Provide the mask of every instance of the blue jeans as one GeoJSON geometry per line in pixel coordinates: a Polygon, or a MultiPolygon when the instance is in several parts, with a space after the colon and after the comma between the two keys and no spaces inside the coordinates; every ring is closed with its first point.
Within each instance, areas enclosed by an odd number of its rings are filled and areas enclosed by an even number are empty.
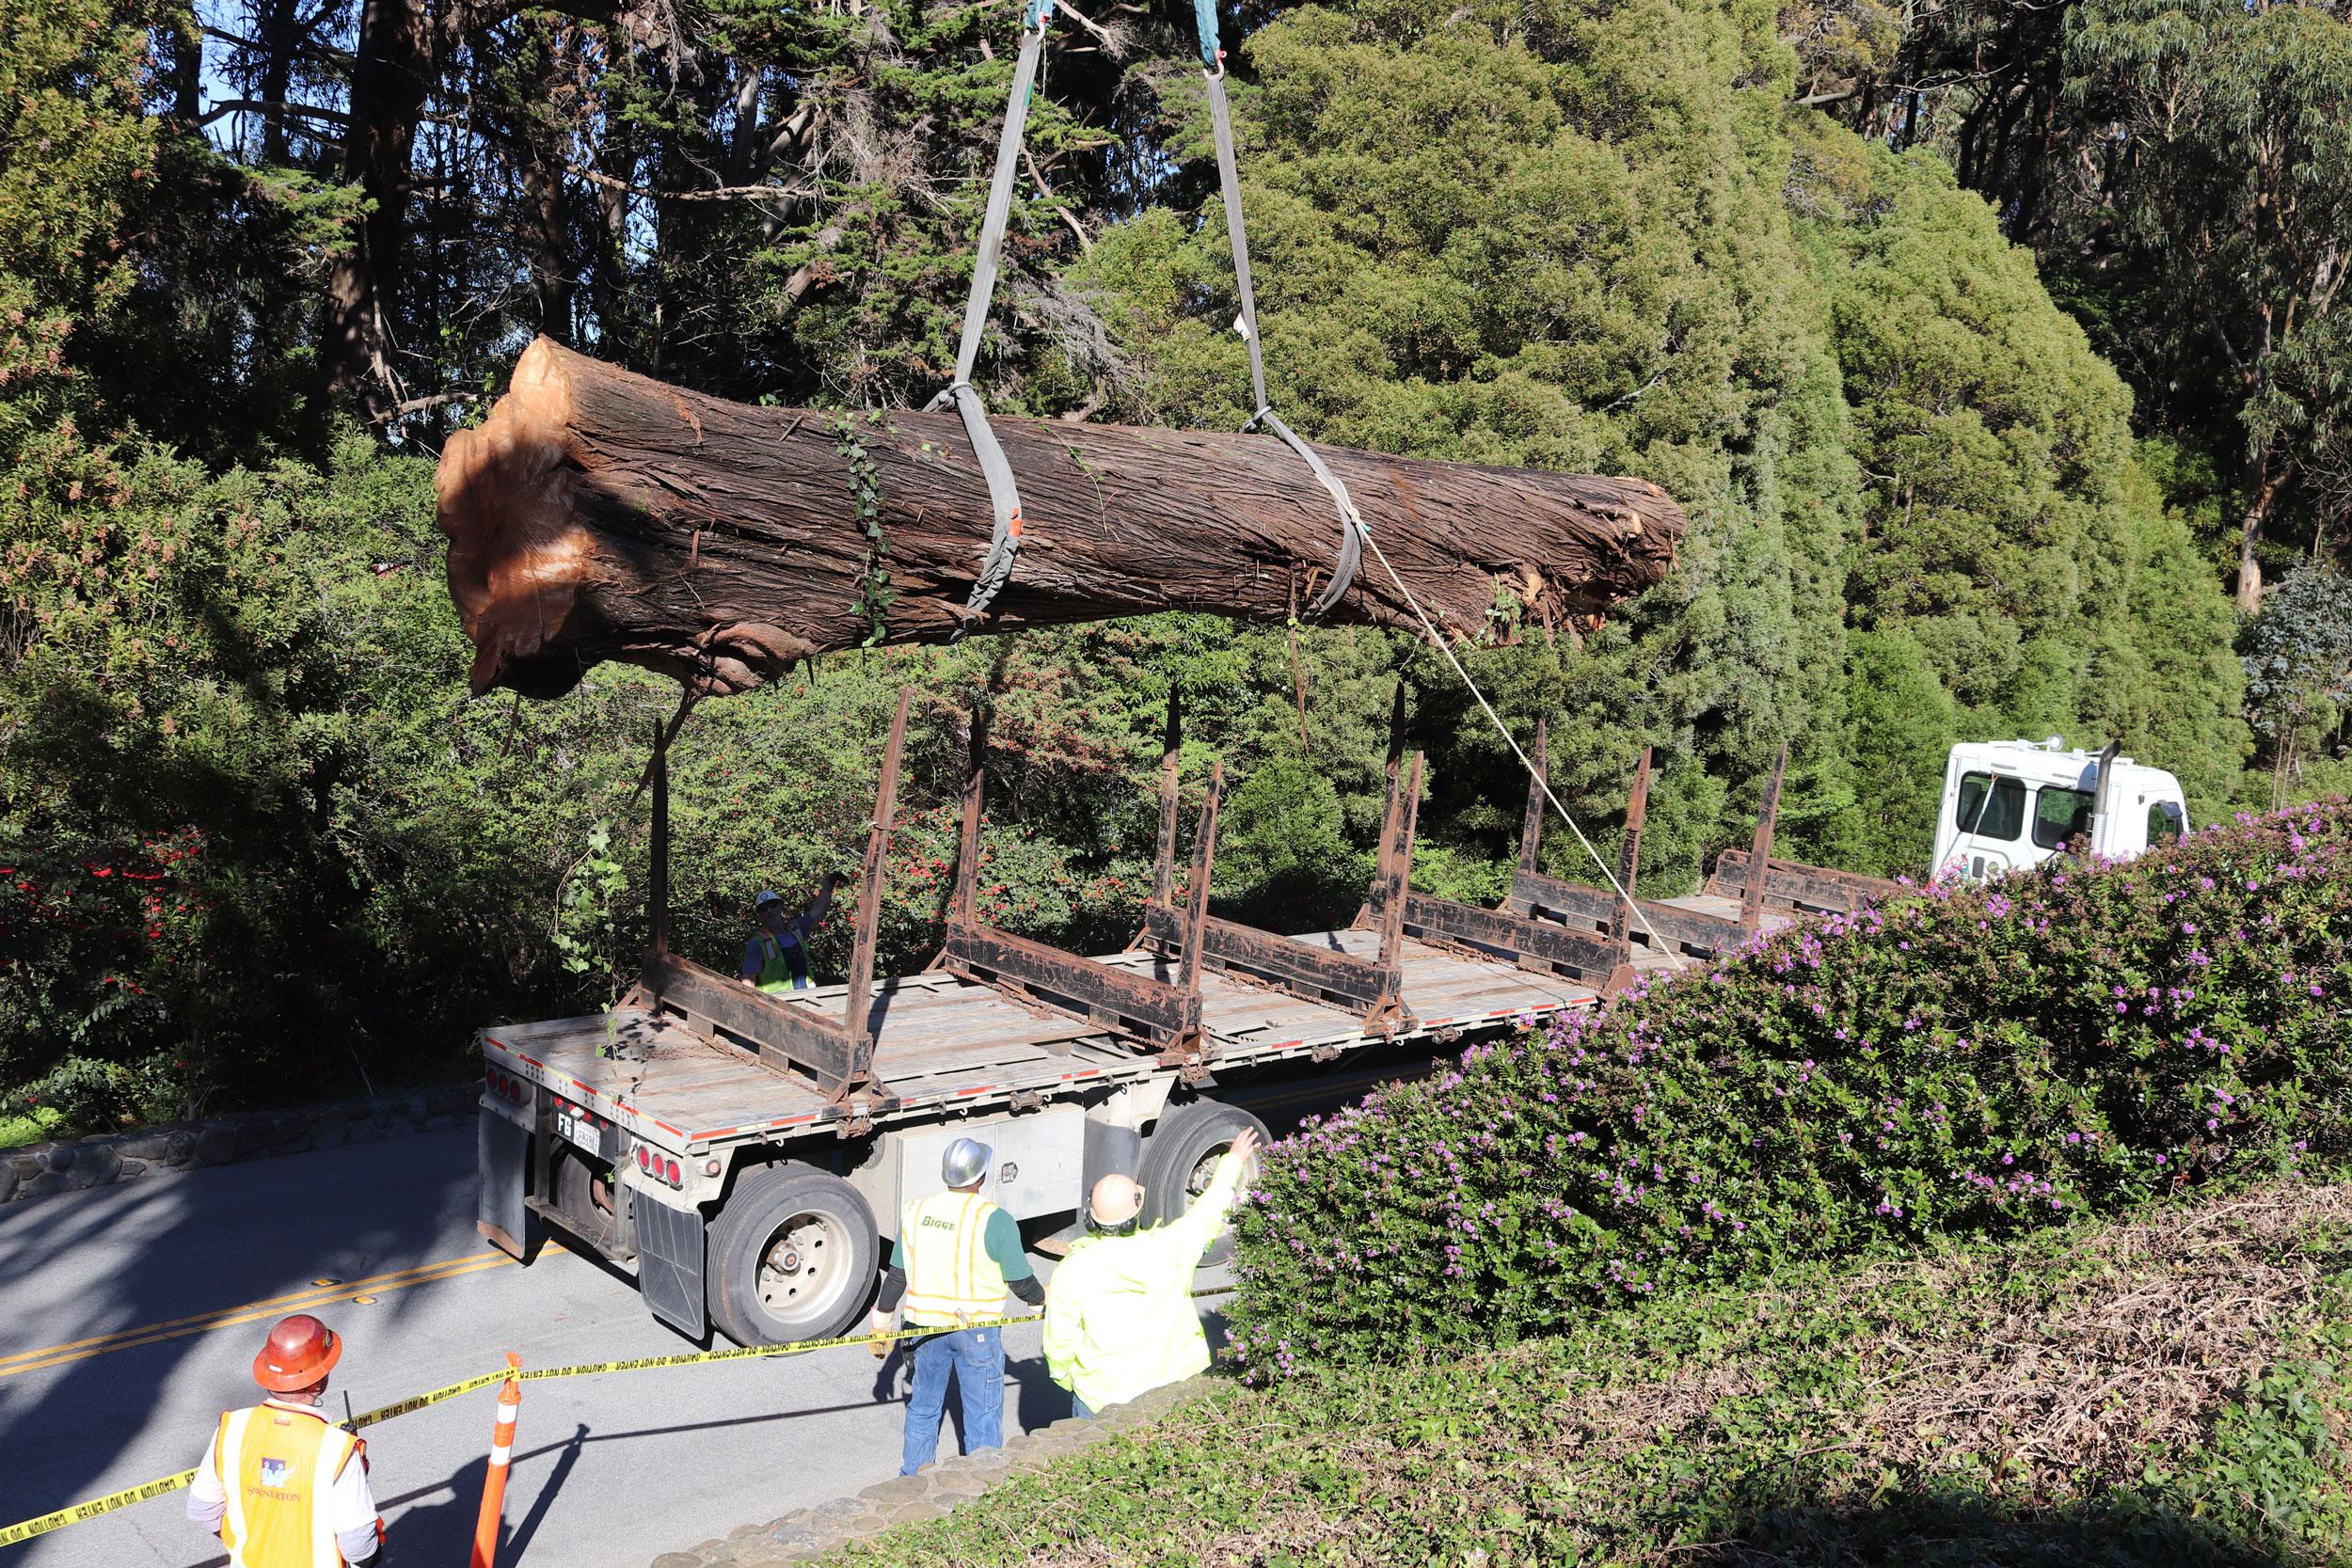
{"type": "Polygon", "coordinates": [[[1081,1397],[1073,1391],[1072,1395],[1072,1413],[1074,1418],[1081,1419],[1091,1419],[1098,1414],[1089,1407],[1081,1397]]]}
{"type": "Polygon", "coordinates": [[[948,1378],[952,1370],[961,1391],[965,1453],[1001,1446],[1004,1357],[999,1327],[942,1331],[914,1342],[913,1353],[914,1377],[905,1419],[901,1475],[911,1475],[935,1459],[948,1378]]]}

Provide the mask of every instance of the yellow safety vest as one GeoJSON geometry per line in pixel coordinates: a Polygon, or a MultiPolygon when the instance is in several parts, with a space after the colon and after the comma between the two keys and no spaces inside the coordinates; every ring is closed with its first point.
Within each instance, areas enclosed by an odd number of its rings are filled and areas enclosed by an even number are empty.
{"type": "Polygon", "coordinates": [[[907,1253],[909,1284],[904,1299],[905,1321],[913,1326],[949,1326],[978,1318],[998,1316],[1008,1290],[1000,1268],[985,1248],[988,1221],[999,1207],[975,1193],[948,1190],[907,1205],[901,1236],[907,1253]]]}
{"type": "Polygon", "coordinates": [[[1098,1413],[1207,1369],[1211,1355],[1190,1289],[1201,1256],[1226,1227],[1244,1164],[1230,1151],[1220,1158],[1209,1186],[1176,1221],[1122,1237],[1093,1237],[1074,1243],[1050,1280],[1043,1329],[1043,1346],[1050,1376],[1098,1413]]]}
{"type": "Polygon", "coordinates": [[[365,1450],[361,1439],[317,1416],[266,1403],[224,1414],[215,1442],[215,1465],[227,1503],[220,1534],[232,1568],[344,1568],[327,1498],[343,1467],[365,1450]]]}

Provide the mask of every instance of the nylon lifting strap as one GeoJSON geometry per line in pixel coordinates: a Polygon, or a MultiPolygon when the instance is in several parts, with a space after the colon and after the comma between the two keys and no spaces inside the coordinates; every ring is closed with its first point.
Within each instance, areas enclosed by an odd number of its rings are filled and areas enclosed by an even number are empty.
{"type": "Polygon", "coordinates": [[[956,638],[984,614],[1011,576],[1023,531],[1021,501],[1012,470],[987,421],[985,407],[970,382],[993,297],[1032,89],[1053,0],[1028,0],[1024,16],[1024,31],[994,165],[986,212],[962,325],[954,381],[925,407],[930,412],[953,403],[982,471],[990,493],[993,520],[991,545],[962,612],[966,620],[956,638]]]}
{"type": "Polygon", "coordinates": [[[1343,524],[1338,553],[1330,580],[1309,607],[1311,615],[1321,616],[1336,606],[1350,587],[1360,562],[1363,524],[1343,483],[1270,406],[1266,388],[1234,146],[1225,86],[1222,51],[1218,47],[1216,0],[1195,0],[1196,22],[1210,105],[1221,190],[1240,305],[1241,329],[1247,344],[1255,411],[1242,429],[1262,425],[1278,436],[1303,459],[1334,501],[1343,524]]]}

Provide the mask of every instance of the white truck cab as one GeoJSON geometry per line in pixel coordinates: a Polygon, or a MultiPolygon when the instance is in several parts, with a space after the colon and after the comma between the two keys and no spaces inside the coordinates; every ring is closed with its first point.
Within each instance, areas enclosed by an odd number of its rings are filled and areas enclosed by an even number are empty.
{"type": "Polygon", "coordinates": [[[2113,858],[2128,858],[2177,839],[2188,829],[2184,794],[2174,775],[2119,755],[2112,745],[2103,752],[2065,749],[2059,736],[2040,743],[2024,740],[1957,744],[1950,750],[1938,816],[1932,865],[1936,876],[1982,880],[2053,858],[2068,844],[2113,858]]]}

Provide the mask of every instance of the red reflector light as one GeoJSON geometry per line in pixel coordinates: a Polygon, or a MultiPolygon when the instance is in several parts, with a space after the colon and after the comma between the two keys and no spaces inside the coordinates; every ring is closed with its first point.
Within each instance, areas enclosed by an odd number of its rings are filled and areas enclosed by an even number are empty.
{"type": "Polygon", "coordinates": [[[650,1169],[651,1160],[648,1149],[641,1145],[636,1150],[637,1161],[642,1170],[650,1169]]]}
{"type": "Polygon", "coordinates": [[[681,1171],[678,1162],[673,1159],[667,1162],[666,1170],[666,1179],[669,1183],[675,1186],[679,1184],[681,1180],[681,1171]]]}

